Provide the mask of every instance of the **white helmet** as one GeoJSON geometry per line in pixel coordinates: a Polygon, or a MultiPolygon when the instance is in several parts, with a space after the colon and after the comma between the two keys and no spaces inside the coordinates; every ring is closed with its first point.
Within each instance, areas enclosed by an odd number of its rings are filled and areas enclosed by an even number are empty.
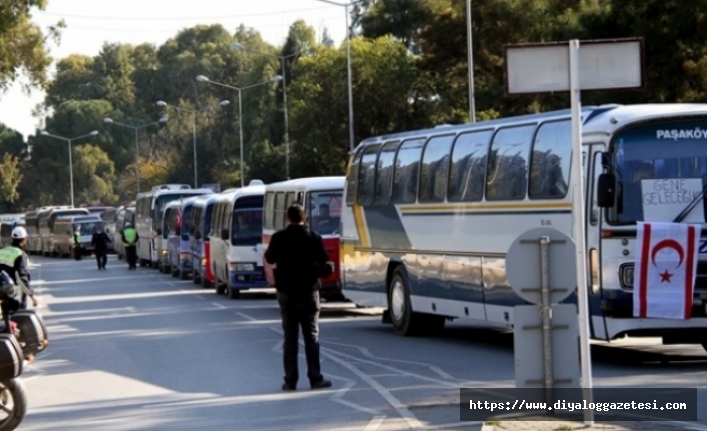
{"type": "Polygon", "coordinates": [[[17,226],[12,230],[11,237],[14,239],[23,239],[27,238],[27,232],[25,228],[21,226],[17,226]]]}

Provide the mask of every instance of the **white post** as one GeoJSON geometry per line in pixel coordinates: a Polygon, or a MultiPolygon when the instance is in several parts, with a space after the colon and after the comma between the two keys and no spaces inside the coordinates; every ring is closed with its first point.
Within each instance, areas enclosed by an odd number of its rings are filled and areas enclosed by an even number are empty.
{"type": "Polygon", "coordinates": [[[242,104],[241,89],[237,89],[238,93],[239,114],[239,128],[240,150],[240,180],[241,188],[245,187],[244,186],[244,154],[243,139],[242,116],[242,104]]]}
{"type": "Polygon", "coordinates": [[[468,75],[469,109],[470,123],[476,123],[475,108],[474,81],[473,61],[472,32],[472,11],[471,4],[472,0],[467,0],[467,32],[468,66],[468,75]]]}
{"type": "Polygon", "coordinates": [[[69,153],[70,175],[70,192],[71,206],[73,209],[74,205],[74,193],[73,174],[72,153],[72,142],[69,138],[69,140],[67,140],[69,153]]]}
{"type": "Polygon", "coordinates": [[[287,98],[287,88],[286,69],[285,65],[286,59],[285,57],[280,57],[282,64],[283,100],[284,108],[284,123],[285,131],[284,138],[285,136],[286,156],[286,179],[289,180],[290,178],[290,158],[289,135],[288,115],[287,98]]]}
{"type": "MultiPolygon", "coordinates": [[[[582,153],[581,91],[579,81],[579,65],[580,43],[577,39],[569,41],[569,66],[571,101],[572,133],[572,172],[573,194],[573,233],[576,250],[577,290],[578,303],[581,370],[581,384],[584,394],[584,398],[588,403],[592,403],[591,392],[592,387],[591,358],[589,340],[589,320],[587,281],[587,268],[585,256],[585,219],[584,196],[582,153]]],[[[586,409],[584,415],[585,425],[592,426],[594,423],[592,410],[586,409]]]]}
{"type": "Polygon", "coordinates": [[[351,41],[349,25],[349,10],[348,8],[349,4],[345,6],[347,39],[347,76],[349,121],[349,148],[352,152],[354,148],[354,120],[353,105],[352,82],[351,53],[351,41]]]}

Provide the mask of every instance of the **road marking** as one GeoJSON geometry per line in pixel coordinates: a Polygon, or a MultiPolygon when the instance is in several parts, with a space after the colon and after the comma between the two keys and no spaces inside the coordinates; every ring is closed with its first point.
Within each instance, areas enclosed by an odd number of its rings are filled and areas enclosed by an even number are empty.
{"type": "Polygon", "coordinates": [[[203,300],[207,299],[201,295],[195,295],[196,298],[203,300]]]}
{"type": "Polygon", "coordinates": [[[219,308],[220,309],[226,309],[228,308],[219,303],[212,302],[211,304],[215,307],[219,308]]]}
{"type": "Polygon", "coordinates": [[[234,313],[242,317],[247,320],[252,321],[256,321],[259,319],[253,318],[253,317],[241,312],[236,312],[234,313]]]}
{"type": "Polygon", "coordinates": [[[375,416],[375,417],[371,419],[364,429],[363,431],[376,431],[385,420],[387,416],[375,416]]]}

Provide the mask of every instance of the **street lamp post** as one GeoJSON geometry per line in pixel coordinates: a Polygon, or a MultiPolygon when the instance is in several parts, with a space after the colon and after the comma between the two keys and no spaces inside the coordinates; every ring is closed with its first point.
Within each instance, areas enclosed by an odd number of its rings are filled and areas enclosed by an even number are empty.
{"type": "Polygon", "coordinates": [[[317,1],[342,7],[345,9],[346,21],[347,56],[347,83],[348,89],[349,131],[350,151],[353,151],[354,147],[354,122],[353,105],[352,82],[351,59],[351,46],[349,22],[349,7],[362,1],[363,0],[358,0],[347,3],[341,3],[329,0],[315,0],[317,1]]]}
{"type": "Polygon", "coordinates": [[[136,197],[140,192],[140,178],[139,155],[139,138],[138,133],[139,129],[154,125],[164,124],[167,120],[167,116],[163,116],[159,121],[142,124],[140,125],[132,125],[116,121],[106,116],[103,121],[108,124],[113,124],[133,129],[135,133],[135,139],[136,157],[135,161],[136,167],[136,182],[137,190],[136,197]]]}
{"type": "Polygon", "coordinates": [[[195,79],[199,82],[205,82],[216,85],[235,90],[238,92],[239,120],[239,129],[240,151],[240,179],[241,187],[244,187],[244,154],[243,139],[242,116],[242,99],[241,94],[242,90],[251,88],[282,80],[283,76],[277,75],[267,81],[243,87],[238,87],[212,81],[207,77],[203,75],[198,75],[195,79]]]}
{"type": "MultiPolygon", "coordinates": [[[[173,105],[168,104],[161,100],[156,102],[156,106],[164,107],[168,107],[176,110],[181,113],[182,111],[187,112],[192,114],[193,138],[193,153],[194,175],[194,188],[198,188],[197,161],[196,131],[196,114],[200,112],[206,111],[211,109],[213,107],[205,107],[194,110],[190,110],[185,108],[181,108],[173,105]]],[[[219,106],[225,106],[231,103],[227,100],[223,100],[219,102],[219,106]]]]}
{"type": "Polygon", "coordinates": [[[475,107],[474,82],[473,60],[472,41],[472,9],[471,4],[472,0],[465,0],[467,8],[467,40],[468,62],[468,78],[469,82],[468,86],[469,96],[469,110],[470,122],[474,123],[476,122],[475,107]]]}
{"type": "Polygon", "coordinates": [[[45,131],[40,131],[41,135],[52,137],[61,140],[66,141],[68,145],[69,153],[70,182],[70,192],[71,206],[74,207],[74,196],[73,173],[72,154],[72,150],[71,146],[73,141],[86,137],[93,136],[97,135],[99,132],[95,130],[87,134],[72,138],[68,138],[52,134],[45,131]]]}
{"type": "Polygon", "coordinates": [[[302,54],[302,52],[292,54],[285,56],[276,55],[247,49],[244,45],[236,42],[230,45],[232,49],[250,52],[279,59],[281,61],[283,90],[284,118],[284,137],[286,149],[286,176],[289,181],[290,177],[290,157],[289,136],[288,113],[287,99],[286,60],[295,56],[302,54]]]}

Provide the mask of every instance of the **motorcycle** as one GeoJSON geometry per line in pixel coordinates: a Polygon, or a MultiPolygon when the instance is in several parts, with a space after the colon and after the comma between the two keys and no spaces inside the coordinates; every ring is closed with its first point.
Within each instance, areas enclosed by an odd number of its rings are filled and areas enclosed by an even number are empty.
{"type": "Polygon", "coordinates": [[[27,411],[27,397],[25,389],[20,377],[24,370],[34,359],[35,355],[44,351],[48,344],[48,333],[42,317],[34,310],[20,309],[19,303],[16,298],[17,289],[6,274],[0,272],[0,307],[2,311],[2,322],[0,326],[0,415],[8,416],[0,419],[0,431],[13,431],[22,423],[27,411]]]}

